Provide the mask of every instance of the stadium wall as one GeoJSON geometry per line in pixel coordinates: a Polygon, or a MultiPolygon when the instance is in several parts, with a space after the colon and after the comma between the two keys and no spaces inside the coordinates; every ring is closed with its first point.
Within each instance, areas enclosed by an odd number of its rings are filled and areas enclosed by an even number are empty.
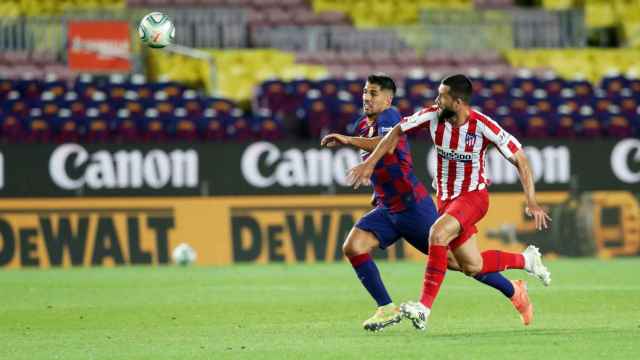
{"type": "MultiPolygon", "coordinates": [[[[198,253],[197,263],[203,265],[224,265],[243,262],[262,263],[329,262],[342,261],[341,244],[350,229],[360,216],[372,208],[367,195],[304,196],[290,195],[286,196],[120,198],[17,199],[0,201],[0,267],[98,266],[168,264],[171,249],[183,242],[189,243],[198,253]]],[[[479,243],[481,248],[498,248],[516,251],[522,250],[525,244],[535,243],[546,253],[564,256],[640,256],[640,207],[638,197],[624,191],[584,192],[575,196],[567,192],[543,192],[538,195],[540,203],[549,208],[553,221],[552,229],[542,232],[535,231],[533,222],[524,215],[524,197],[518,193],[497,193],[492,195],[489,213],[479,225],[479,243]]],[[[422,259],[421,255],[402,241],[387,252],[376,252],[375,257],[390,259],[422,259]]]]}
{"type": "MultiPolygon", "coordinates": [[[[319,149],[315,143],[279,143],[258,142],[250,144],[174,144],[127,146],[66,144],[58,145],[2,145],[0,152],[0,267],[102,266],[170,263],[170,250],[183,241],[197,249],[199,265],[222,265],[241,262],[328,262],[342,260],[341,244],[349,230],[361,215],[370,210],[370,188],[354,193],[345,182],[346,171],[358,161],[357,152],[348,148],[332,150],[319,149]]],[[[480,246],[516,251],[533,242],[545,252],[565,256],[640,256],[640,139],[617,141],[563,143],[539,142],[528,144],[527,150],[536,176],[540,202],[548,208],[553,220],[551,229],[538,233],[524,213],[524,200],[517,177],[509,164],[502,163],[499,154],[488,154],[492,196],[490,211],[479,227],[480,246]]],[[[414,141],[413,147],[418,175],[430,182],[429,164],[433,164],[432,145],[414,141]]],[[[423,256],[401,242],[388,252],[377,252],[375,256],[390,259],[419,259],[423,256]]]]}
{"type": "MultiPolygon", "coordinates": [[[[323,194],[354,194],[346,179],[346,172],[359,162],[358,150],[345,147],[334,150],[321,149],[317,142],[272,142],[259,141],[251,143],[214,143],[114,145],[80,144],[43,145],[34,146],[30,144],[0,145],[0,197],[63,197],[86,196],[104,197],[123,196],[195,196],[323,194]]],[[[583,191],[624,190],[640,193],[640,139],[631,139],[564,142],[546,141],[528,141],[525,148],[531,163],[538,191],[568,191],[573,188],[583,191]]],[[[512,192],[522,190],[515,169],[494,148],[487,152],[487,163],[492,192],[512,192]]],[[[435,170],[436,151],[430,143],[412,140],[415,170],[419,178],[430,184],[435,170]]],[[[371,188],[365,188],[358,193],[369,193],[371,188]]]]}

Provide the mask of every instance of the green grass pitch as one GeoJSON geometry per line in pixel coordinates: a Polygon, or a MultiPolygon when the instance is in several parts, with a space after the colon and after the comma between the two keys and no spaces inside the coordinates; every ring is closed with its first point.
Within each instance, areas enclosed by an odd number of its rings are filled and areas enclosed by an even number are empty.
{"type": "MultiPolygon", "coordinates": [[[[535,279],[519,271],[507,271],[508,278],[527,278],[535,312],[534,323],[525,329],[509,302],[496,291],[458,273],[448,273],[430,319],[428,332],[416,332],[407,320],[380,333],[367,333],[361,327],[361,322],[373,313],[374,305],[347,263],[304,265],[246,265],[217,268],[193,267],[139,267],[39,270],[5,270],[0,275],[0,359],[330,359],[640,359],[640,259],[622,259],[613,261],[585,260],[559,260],[548,262],[553,280],[551,287],[545,288],[535,279]]],[[[420,292],[424,263],[380,262],[379,267],[394,301],[414,300],[420,292]]]]}

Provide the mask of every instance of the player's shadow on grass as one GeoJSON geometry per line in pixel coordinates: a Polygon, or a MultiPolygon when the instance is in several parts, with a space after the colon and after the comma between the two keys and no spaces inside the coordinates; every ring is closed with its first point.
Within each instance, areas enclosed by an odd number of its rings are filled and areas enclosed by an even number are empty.
{"type": "MultiPolygon", "coordinates": [[[[526,336],[572,336],[584,334],[592,335],[597,334],[618,333],[628,330],[617,328],[596,327],[598,328],[582,328],[552,329],[537,329],[533,328],[523,329],[517,329],[493,331],[488,330],[468,331],[450,331],[443,333],[439,331],[435,333],[428,330],[425,332],[414,331],[417,336],[424,336],[429,338],[446,340],[457,340],[458,338],[467,340],[471,338],[502,338],[515,335],[526,336]]],[[[388,329],[390,330],[375,335],[385,337],[396,337],[394,336],[404,337],[407,335],[407,331],[394,331],[395,329],[388,329]]]]}
{"type": "Polygon", "coordinates": [[[457,332],[442,334],[444,333],[431,334],[428,336],[435,338],[454,338],[459,337],[464,338],[473,337],[477,338],[498,337],[511,336],[515,334],[527,336],[560,336],[567,335],[571,336],[584,333],[592,335],[594,334],[619,333],[623,329],[617,328],[596,327],[598,328],[578,328],[556,329],[538,329],[532,328],[517,330],[508,330],[492,331],[488,330],[468,331],[457,332]]]}

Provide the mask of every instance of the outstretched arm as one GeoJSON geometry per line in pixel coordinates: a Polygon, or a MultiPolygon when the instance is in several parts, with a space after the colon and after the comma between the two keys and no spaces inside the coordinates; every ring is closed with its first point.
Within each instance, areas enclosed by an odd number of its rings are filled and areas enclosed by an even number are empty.
{"type": "Polygon", "coordinates": [[[368,162],[374,166],[381,159],[387,154],[393,153],[403,132],[401,126],[402,125],[395,125],[393,129],[386,134],[373,150],[372,152],[365,162],[368,162]]]}
{"type": "Polygon", "coordinates": [[[536,229],[540,230],[543,228],[548,228],[548,222],[552,221],[549,216],[537,203],[535,195],[535,187],[533,177],[529,163],[529,162],[524,152],[521,148],[508,160],[515,165],[518,170],[520,180],[522,184],[526,199],[527,205],[525,210],[528,216],[534,217],[536,229]]]}
{"type": "Polygon", "coordinates": [[[380,136],[371,138],[361,137],[356,137],[348,136],[340,134],[333,133],[325,136],[321,141],[321,146],[330,148],[338,146],[340,144],[345,145],[349,145],[369,152],[373,151],[378,144],[382,140],[380,136]]]}
{"type": "Polygon", "coordinates": [[[377,162],[388,153],[392,153],[395,149],[402,133],[403,133],[400,125],[396,125],[391,131],[386,134],[373,150],[369,156],[365,161],[351,169],[348,174],[348,182],[356,189],[361,185],[370,185],[370,178],[377,162]]]}
{"type": "Polygon", "coordinates": [[[437,107],[429,107],[421,110],[410,116],[405,118],[386,133],[384,137],[371,152],[368,158],[362,163],[354,167],[349,171],[347,179],[350,184],[356,189],[361,185],[369,185],[371,176],[377,162],[387,154],[393,153],[401,137],[405,132],[422,127],[428,126],[430,122],[437,119],[437,107]]]}
{"type": "Polygon", "coordinates": [[[548,215],[537,203],[535,196],[535,186],[529,162],[520,143],[510,134],[500,127],[498,123],[491,119],[482,117],[479,121],[483,124],[482,131],[483,135],[491,141],[505,158],[515,165],[518,170],[519,175],[526,198],[527,204],[525,211],[527,215],[533,217],[535,221],[536,229],[548,228],[548,222],[552,221],[548,215]]]}

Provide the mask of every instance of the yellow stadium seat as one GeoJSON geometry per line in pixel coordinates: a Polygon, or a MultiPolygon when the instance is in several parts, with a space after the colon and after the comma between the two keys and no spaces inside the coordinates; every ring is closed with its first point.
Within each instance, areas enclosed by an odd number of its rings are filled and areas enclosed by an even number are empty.
{"type": "Polygon", "coordinates": [[[640,22],[634,22],[628,21],[623,23],[624,35],[627,41],[627,45],[634,48],[640,48],[640,22]]]}
{"type": "Polygon", "coordinates": [[[573,0],[543,0],[543,7],[548,10],[563,10],[572,8],[576,6],[575,1],[573,0]]]}
{"type": "Polygon", "coordinates": [[[609,3],[601,3],[587,2],[585,5],[585,22],[588,27],[592,28],[613,26],[617,22],[616,15],[613,4],[609,3]]]}
{"type": "Polygon", "coordinates": [[[352,19],[355,26],[359,28],[373,28],[398,25],[409,25],[417,22],[422,9],[430,8],[437,9],[473,9],[473,0],[450,0],[448,1],[440,0],[335,0],[313,0],[312,7],[316,12],[329,11],[345,12],[352,19]]]}
{"type": "Polygon", "coordinates": [[[582,75],[592,82],[597,83],[610,70],[614,68],[621,72],[626,72],[635,68],[640,68],[640,49],[579,49],[557,50],[553,49],[523,50],[506,50],[505,55],[511,65],[518,67],[543,68],[551,68],[560,75],[566,78],[574,78],[579,75],[582,75]]]}
{"type": "Polygon", "coordinates": [[[158,79],[163,77],[197,86],[203,86],[211,93],[215,93],[221,96],[236,100],[247,100],[252,96],[255,88],[263,81],[274,78],[288,80],[300,77],[315,79],[327,76],[328,72],[324,66],[314,65],[295,64],[295,56],[290,53],[272,49],[245,49],[241,50],[209,50],[215,60],[216,84],[212,83],[211,75],[212,67],[205,61],[165,52],[149,52],[149,63],[150,79],[158,79]]]}
{"type": "Polygon", "coordinates": [[[21,15],[21,10],[19,6],[16,2],[7,2],[5,3],[0,3],[0,15],[1,13],[3,18],[12,18],[17,17],[21,15]]]}
{"type": "MultiPolygon", "coordinates": [[[[42,16],[61,15],[67,12],[77,10],[90,10],[113,9],[124,9],[126,6],[126,0],[5,0],[1,3],[17,5],[19,15],[34,16],[42,16]]],[[[0,9],[3,9],[2,4],[0,4],[0,9]]],[[[5,16],[6,12],[1,14],[5,16]]]]}

